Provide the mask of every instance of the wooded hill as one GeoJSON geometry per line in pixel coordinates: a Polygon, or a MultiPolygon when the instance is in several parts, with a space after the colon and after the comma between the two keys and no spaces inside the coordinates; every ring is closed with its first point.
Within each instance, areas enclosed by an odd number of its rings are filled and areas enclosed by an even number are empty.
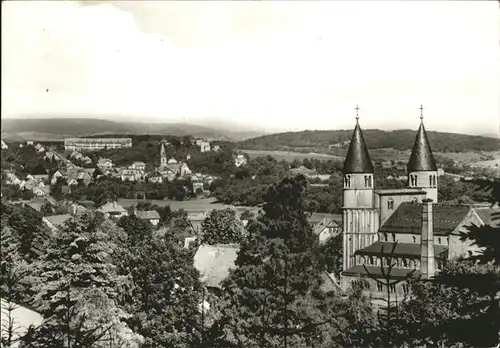
{"type": "Polygon", "coordinates": [[[233,131],[229,129],[218,129],[191,124],[183,123],[152,123],[130,122],[115,122],[101,119],[81,118],[31,118],[29,119],[2,119],[1,123],[2,127],[2,139],[9,141],[22,141],[29,140],[42,141],[46,138],[54,139],[63,139],[66,137],[78,137],[96,135],[104,135],[108,136],[114,134],[130,135],[135,134],[148,134],[181,136],[190,135],[204,138],[222,140],[238,141],[263,134],[262,132],[248,131],[233,131]]]}
{"type": "MultiPolygon", "coordinates": [[[[298,151],[302,150],[313,151],[324,151],[336,145],[335,149],[347,149],[348,143],[341,145],[344,142],[348,142],[352,135],[353,130],[316,130],[312,131],[290,132],[262,136],[242,141],[238,143],[238,148],[242,149],[261,150],[281,150],[298,151]]],[[[500,139],[479,136],[431,131],[427,132],[433,151],[438,152],[494,151],[500,150],[500,139]]],[[[371,149],[393,148],[401,151],[410,150],[415,140],[416,130],[404,130],[386,131],[375,129],[362,130],[367,146],[371,149]]]]}

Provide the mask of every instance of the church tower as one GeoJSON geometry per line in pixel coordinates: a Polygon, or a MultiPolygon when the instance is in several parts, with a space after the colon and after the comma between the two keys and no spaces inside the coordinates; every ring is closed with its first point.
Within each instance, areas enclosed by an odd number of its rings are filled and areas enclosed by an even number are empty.
{"type": "Polygon", "coordinates": [[[162,141],[161,146],[160,156],[161,158],[160,165],[161,167],[165,167],[167,164],[167,158],[165,149],[164,144],[162,141]]]}
{"type": "Polygon", "coordinates": [[[411,188],[420,188],[427,193],[426,198],[432,199],[435,204],[438,200],[438,182],[437,167],[428,139],[423,122],[423,106],[420,107],[421,113],[421,123],[417,133],[414,145],[409,160],[407,167],[408,179],[408,186],[411,188]]]}
{"type": "MultiPolygon", "coordinates": [[[[356,119],[356,125],[351,140],[344,164],[343,171],[343,232],[344,236],[343,269],[346,270],[354,265],[354,252],[370,245],[376,241],[378,228],[379,218],[378,210],[374,205],[374,170],[364,138],[359,123],[359,118],[357,114],[356,119]]],[[[356,107],[357,113],[360,108],[356,107]]]]}

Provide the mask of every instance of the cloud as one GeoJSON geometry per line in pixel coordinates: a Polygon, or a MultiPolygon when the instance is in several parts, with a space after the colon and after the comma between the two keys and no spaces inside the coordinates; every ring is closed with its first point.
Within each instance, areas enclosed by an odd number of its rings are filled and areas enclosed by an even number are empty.
{"type": "Polygon", "coordinates": [[[2,21],[3,58],[2,67],[2,116],[51,114],[49,115],[119,116],[123,119],[167,121],[209,122],[215,118],[253,126],[291,128],[325,128],[352,127],[353,105],[360,103],[363,128],[388,127],[417,127],[420,102],[426,107],[426,124],[429,129],[453,130],[490,129],[490,124],[498,119],[499,71],[498,14],[489,3],[451,2],[391,2],[387,3],[299,2],[146,2],[139,5],[131,2],[118,2],[83,4],[75,2],[8,2],[3,4],[2,21]]]}

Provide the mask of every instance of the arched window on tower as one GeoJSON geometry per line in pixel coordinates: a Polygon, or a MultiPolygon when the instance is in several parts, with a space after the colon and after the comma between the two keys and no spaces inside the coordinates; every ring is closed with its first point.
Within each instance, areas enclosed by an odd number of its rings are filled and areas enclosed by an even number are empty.
{"type": "Polygon", "coordinates": [[[417,180],[418,178],[415,174],[414,179],[415,184],[413,185],[418,186],[418,181],[417,180]]]}
{"type": "Polygon", "coordinates": [[[433,177],[431,174],[429,177],[429,186],[432,187],[433,187],[433,177]]]}
{"type": "Polygon", "coordinates": [[[350,175],[346,175],[345,178],[345,183],[344,183],[346,188],[350,188],[351,184],[351,179],[350,175]]]}
{"type": "Polygon", "coordinates": [[[372,176],[368,176],[368,187],[370,187],[371,189],[372,185],[372,176]]]}
{"type": "Polygon", "coordinates": [[[365,186],[365,188],[368,187],[368,176],[364,176],[365,186]]]}
{"type": "Polygon", "coordinates": [[[414,186],[415,184],[414,176],[412,175],[410,175],[410,186],[414,186]]]}
{"type": "Polygon", "coordinates": [[[394,201],[391,197],[388,201],[388,210],[393,210],[394,208],[394,201]]]}

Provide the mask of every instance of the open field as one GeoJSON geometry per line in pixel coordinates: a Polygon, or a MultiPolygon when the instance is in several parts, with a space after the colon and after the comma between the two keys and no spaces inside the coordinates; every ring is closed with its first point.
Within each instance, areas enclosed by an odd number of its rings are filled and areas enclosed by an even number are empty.
{"type": "Polygon", "coordinates": [[[436,152],[434,155],[448,158],[457,161],[470,164],[478,162],[485,162],[493,160],[500,158],[500,151],[469,151],[467,152],[436,152]]]}
{"type": "Polygon", "coordinates": [[[176,210],[183,209],[188,212],[201,212],[210,211],[214,209],[219,209],[232,208],[238,211],[250,210],[255,211],[259,209],[256,207],[252,207],[238,206],[228,205],[221,203],[216,203],[216,201],[213,197],[208,199],[201,199],[184,201],[166,200],[148,200],[126,199],[119,199],[118,202],[120,204],[126,209],[133,205],[135,205],[140,202],[144,202],[147,201],[162,207],[169,205],[172,210],[176,210]]]}
{"type": "Polygon", "coordinates": [[[279,151],[257,150],[240,150],[240,151],[248,154],[251,158],[258,157],[267,156],[271,156],[279,161],[284,160],[290,162],[296,159],[302,159],[307,158],[311,159],[328,160],[335,160],[342,161],[345,159],[342,157],[333,155],[317,153],[304,153],[288,151],[279,151]]]}

